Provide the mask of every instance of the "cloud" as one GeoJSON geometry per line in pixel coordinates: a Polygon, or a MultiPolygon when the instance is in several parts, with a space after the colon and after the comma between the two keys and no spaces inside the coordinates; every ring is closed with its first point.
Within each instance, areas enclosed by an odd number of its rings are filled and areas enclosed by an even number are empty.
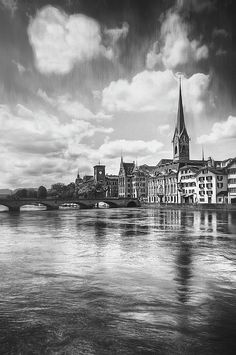
{"type": "Polygon", "coordinates": [[[178,10],[189,12],[193,12],[200,13],[204,11],[210,11],[216,8],[216,0],[177,0],[177,2],[176,2],[178,10]]]}
{"type": "Polygon", "coordinates": [[[160,40],[162,44],[159,53],[156,53],[156,57],[159,61],[161,57],[162,62],[166,68],[171,69],[175,69],[180,66],[189,65],[192,63],[207,59],[209,54],[209,51],[207,46],[201,43],[201,41],[196,39],[190,40],[189,35],[190,29],[188,24],[183,21],[179,14],[172,11],[168,11],[166,15],[163,22],[162,21],[160,40]]]}
{"type": "Polygon", "coordinates": [[[16,64],[17,69],[20,74],[23,74],[26,70],[26,69],[23,65],[18,62],[14,60],[12,60],[12,62],[15,66],[16,64]]]}
{"type": "Polygon", "coordinates": [[[154,154],[160,150],[163,146],[163,143],[159,142],[155,140],[150,141],[136,140],[127,140],[121,139],[123,140],[108,141],[101,145],[98,152],[99,155],[104,158],[113,158],[120,157],[121,153],[121,152],[125,155],[130,156],[128,157],[146,156],[154,154]]]}
{"type": "Polygon", "coordinates": [[[154,69],[156,66],[161,67],[163,66],[162,59],[162,55],[160,52],[160,46],[158,41],[156,41],[153,45],[151,50],[147,53],[146,60],[146,67],[149,69],[154,69]]]}
{"type": "Polygon", "coordinates": [[[49,97],[46,92],[40,89],[39,89],[37,93],[37,95],[43,99],[46,102],[59,111],[64,113],[70,117],[82,120],[98,120],[96,121],[108,120],[112,118],[112,116],[104,113],[100,111],[96,114],[92,112],[87,108],[80,102],[75,100],[72,100],[69,95],[65,95],[59,96],[55,98],[49,97]]]}
{"type": "Polygon", "coordinates": [[[106,28],[102,31],[100,24],[94,19],[82,14],[78,14],[68,15],[59,9],[49,5],[39,10],[34,18],[31,19],[28,28],[28,36],[34,52],[35,62],[36,67],[41,73],[48,74],[50,73],[65,74],[69,73],[76,64],[88,61],[101,56],[110,60],[114,58],[116,51],[116,44],[122,38],[126,38],[129,30],[129,25],[124,22],[121,28],[106,28]]]}
{"type": "Polygon", "coordinates": [[[10,11],[11,15],[11,16],[15,16],[14,15],[18,8],[18,1],[16,0],[0,0],[0,4],[9,11],[10,11]]]}
{"type": "Polygon", "coordinates": [[[122,38],[126,38],[128,34],[129,30],[129,26],[128,23],[124,22],[121,28],[110,28],[112,29],[105,28],[103,32],[104,32],[104,34],[108,36],[110,40],[113,45],[120,39],[122,38]]]}
{"type": "Polygon", "coordinates": [[[158,129],[161,134],[166,134],[167,131],[170,131],[171,128],[169,124],[163,124],[165,125],[160,125],[158,128],[158,129]]]}
{"type": "Polygon", "coordinates": [[[230,37],[229,33],[224,29],[222,28],[215,28],[212,33],[212,37],[215,38],[226,38],[230,37]]]}
{"type": "Polygon", "coordinates": [[[211,132],[208,134],[203,135],[198,138],[198,142],[199,144],[208,143],[213,143],[218,142],[221,140],[229,139],[232,138],[236,138],[236,117],[232,116],[229,116],[227,120],[223,122],[215,122],[212,127],[211,132]]]}
{"type": "Polygon", "coordinates": [[[111,59],[112,55],[112,50],[103,46],[102,41],[102,37],[100,25],[96,20],[81,14],[68,15],[60,10],[52,6],[46,6],[39,10],[34,18],[30,22],[28,28],[28,34],[30,42],[34,51],[35,61],[36,66],[39,71],[46,74],[51,73],[65,74],[71,71],[75,63],[78,63],[95,58],[101,55],[111,59]]]}
{"type": "Polygon", "coordinates": [[[1,126],[0,137],[3,147],[0,153],[0,162],[2,169],[1,182],[7,186],[12,183],[11,178],[12,170],[14,165],[14,171],[18,178],[15,182],[15,187],[25,184],[29,186],[33,184],[40,184],[43,182],[47,184],[63,179],[65,181],[69,179],[73,176],[73,171],[78,168],[75,158],[70,157],[70,152],[76,152],[78,147],[84,139],[89,139],[98,133],[107,134],[111,133],[114,129],[104,127],[99,125],[95,125],[90,122],[71,118],[67,120],[61,119],[54,114],[50,114],[44,110],[33,110],[21,104],[19,104],[12,108],[6,105],[0,105],[0,124],[1,126]],[[50,177],[46,174],[51,168],[50,177]],[[32,184],[32,176],[33,174],[35,177],[32,184]]]}
{"type": "MultiPolygon", "coordinates": [[[[169,69],[164,71],[143,71],[134,76],[130,82],[128,80],[120,79],[121,80],[111,82],[108,87],[104,88],[102,95],[102,104],[105,109],[111,112],[117,112],[122,111],[131,112],[140,112],[157,111],[165,114],[171,111],[175,112],[178,98],[178,89],[177,80],[169,69]]],[[[184,101],[186,105],[186,110],[196,116],[203,113],[208,103],[209,94],[208,89],[210,80],[208,75],[198,73],[193,75],[187,79],[183,79],[183,89],[184,101]]]]}

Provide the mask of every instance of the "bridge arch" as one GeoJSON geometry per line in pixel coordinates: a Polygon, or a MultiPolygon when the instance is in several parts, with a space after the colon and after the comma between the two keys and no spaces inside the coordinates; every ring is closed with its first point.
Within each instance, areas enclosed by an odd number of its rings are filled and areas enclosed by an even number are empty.
{"type": "Polygon", "coordinates": [[[8,206],[6,204],[0,203],[0,212],[3,212],[8,211],[8,206]]]}
{"type": "Polygon", "coordinates": [[[133,208],[138,207],[138,204],[134,201],[130,201],[127,203],[127,207],[129,208],[133,208]]]}

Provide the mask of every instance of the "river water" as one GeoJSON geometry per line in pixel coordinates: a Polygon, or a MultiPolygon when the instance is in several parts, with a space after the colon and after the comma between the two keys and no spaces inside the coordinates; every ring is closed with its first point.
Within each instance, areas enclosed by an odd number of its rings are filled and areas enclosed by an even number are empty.
{"type": "Polygon", "coordinates": [[[148,209],[95,209],[89,210],[23,211],[19,214],[0,213],[0,354],[181,354],[236,354],[236,212],[189,211],[148,209]]]}

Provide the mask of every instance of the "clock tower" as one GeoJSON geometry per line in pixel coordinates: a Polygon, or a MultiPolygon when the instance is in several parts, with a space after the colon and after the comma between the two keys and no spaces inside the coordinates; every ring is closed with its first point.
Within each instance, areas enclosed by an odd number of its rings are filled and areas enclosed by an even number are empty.
{"type": "Polygon", "coordinates": [[[179,100],[178,107],[177,122],[172,142],[173,144],[173,161],[187,161],[190,159],[189,152],[189,143],[190,139],[187,132],[184,119],[184,115],[182,99],[181,85],[181,81],[180,80],[179,93],[179,100]]]}
{"type": "Polygon", "coordinates": [[[99,183],[105,183],[105,165],[100,165],[100,162],[99,164],[94,166],[94,179],[95,183],[101,182],[99,183]]]}

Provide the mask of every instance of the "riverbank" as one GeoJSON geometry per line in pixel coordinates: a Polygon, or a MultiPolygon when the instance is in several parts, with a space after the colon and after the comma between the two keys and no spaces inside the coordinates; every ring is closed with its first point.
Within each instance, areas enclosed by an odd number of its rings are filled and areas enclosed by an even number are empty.
{"type": "Polygon", "coordinates": [[[193,210],[212,210],[231,211],[236,211],[236,204],[164,204],[146,203],[142,203],[141,206],[143,208],[147,208],[166,209],[174,209],[193,210]]]}

